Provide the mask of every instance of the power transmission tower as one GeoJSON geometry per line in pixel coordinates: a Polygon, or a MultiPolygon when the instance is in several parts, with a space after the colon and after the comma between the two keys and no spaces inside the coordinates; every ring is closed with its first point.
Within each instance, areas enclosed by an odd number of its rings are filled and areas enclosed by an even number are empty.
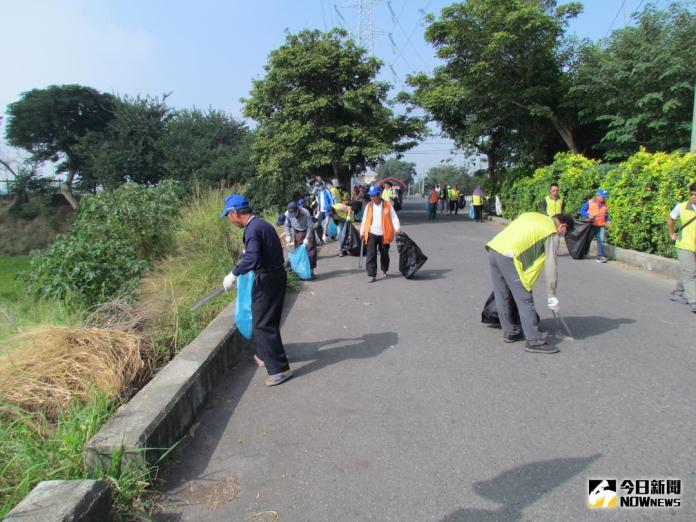
{"type": "Polygon", "coordinates": [[[374,0],[356,0],[356,1],[345,3],[335,5],[336,9],[341,8],[349,8],[358,10],[358,21],[355,33],[358,45],[366,49],[370,55],[374,55],[374,37],[375,33],[374,26],[374,0]]]}

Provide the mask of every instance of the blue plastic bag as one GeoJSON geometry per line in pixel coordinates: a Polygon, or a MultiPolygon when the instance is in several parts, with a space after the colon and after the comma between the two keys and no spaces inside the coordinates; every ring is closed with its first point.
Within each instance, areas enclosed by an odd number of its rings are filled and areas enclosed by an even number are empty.
{"type": "Polygon", "coordinates": [[[237,329],[245,339],[252,340],[252,290],[255,276],[253,270],[237,277],[236,283],[237,291],[235,305],[235,321],[237,329]]]}
{"type": "MultiPolygon", "coordinates": [[[[326,233],[327,237],[334,239],[336,238],[338,231],[337,232],[337,227],[333,219],[329,218],[329,222],[327,230],[326,228],[326,233]]],[[[323,229],[326,217],[320,222],[320,227],[323,229]]]]}
{"type": "Polygon", "coordinates": [[[472,221],[473,220],[475,219],[475,215],[473,203],[472,205],[470,205],[469,217],[472,221]]]}
{"type": "Polygon", "coordinates": [[[311,279],[311,268],[307,249],[303,244],[287,255],[290,262],[292,270],[297,274],[300,279],[305,280],[311,279]]]}

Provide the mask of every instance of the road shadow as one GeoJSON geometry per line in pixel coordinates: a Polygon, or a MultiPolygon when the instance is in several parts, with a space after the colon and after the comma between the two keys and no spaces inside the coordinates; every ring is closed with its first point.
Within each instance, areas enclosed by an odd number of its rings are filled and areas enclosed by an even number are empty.
{"type": "Polygon", "coordinates": [[[346,277],[351,275],[360,274],[364,273],[365,269],[361,268],[363,269],[357,268],[358,257],[349,256],[351,257],[346,257],[351,264],[355,263],[355,268],[349,269],[339,269],[324,273],[320,271],[317,272],[317,281],[321,281],[338,278],[346,277]]]}
{"type": "Polygon", "coordinates": [[[303,366],[292,368],[296,379],[329,366],[349,359],[364,359],[378,356],[388,349],[398,344],[398,334],[394,332],[385,332],[383,333],[369,333],[355,338],[341,338],[311,343],[294,343],[285,345],[291,365],[301,362],[311,361],[303,366]]]}
{"type": "MultiPolygon", "coordinates": [[[[586,469],[594,462],[601,457],[600,453],[589,457],[579,458],[563,458],[534,462],[520,466],[504,472],[489,480],[476,482],[473,487],[475,493],[483,498],[501,504],[498,509],[492,510],[469,508],[462,508],[446,516],[441,522],[505,522],[523,519],[523,509],[531,505],[560,485],[566,482],[586,469]]],[[[582,499],[584,491],[578,493],[582,499]]]]}
{"type": "MultiPolygon", "coordinates": [[[[572,334],[575,339],[581,340],[600,335],[620,327],[625,324],[634,324],[636,320],[628,318],[622,318],[612,319],[600,316],[563,316],[572,334]]],[[[540,321],[540,326],[543,330],[561,335],[567,335],[561,324],[556,323],[555,318],[545,318],[540,321]]]]}
{"type": "Polygon", "coordinates": [[[411,279],[410,277],[409,281],[426,281],[438,279],[446,279],[445,274],[452,271],[449,269],[420,269],[411,279]]]}

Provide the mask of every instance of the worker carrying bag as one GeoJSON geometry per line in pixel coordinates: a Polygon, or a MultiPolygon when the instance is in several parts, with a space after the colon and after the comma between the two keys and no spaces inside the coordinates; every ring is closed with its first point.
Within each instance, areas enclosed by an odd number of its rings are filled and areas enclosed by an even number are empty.
{"type": "Polygon", "coordinates": [[[412,278],[416,273],[425,263],[428,259],[414,241],[402,231],[396,238],[397,249],[399,253],[399,270],[406,279],[412,278]]]}

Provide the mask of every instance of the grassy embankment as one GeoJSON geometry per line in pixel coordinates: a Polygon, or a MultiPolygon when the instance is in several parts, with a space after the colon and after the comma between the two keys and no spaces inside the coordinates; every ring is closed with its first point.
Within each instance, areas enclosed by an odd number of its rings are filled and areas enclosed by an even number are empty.
{"type": "MultiPolygon", "coordinates": [[[[13,277],[27,265],[27,258],[0,258],[1,289],[0,304],[4,309],[1,334],[3,344],[14,348],[0,353],[0,518],[41,480],[85,478],[90,476],[82,462],[82,447],[113,413],[117,405],[149,378],[155,368],[164,364],[197,335],[231,300],[230,294],[217,299],[195,313],[189,311],[192,304],[204,294],[216,288],[241,250],[241,232],[217,217],[223,193],[212,191],[193,195],[182,209],[179,220],[174,224],[174,254],[157,262],[141,281],[136,295],[119,297],[93,310],[68,310],[57,302],[38,301],[25,293],[21,282],[13,277]]],[[[141,504],[141,496],[151,483],[153,470],[125,470],[115,465],[97,475],[112,483],[119,509],[130,517],[147,512],[148,507],[141,504]]]]}

